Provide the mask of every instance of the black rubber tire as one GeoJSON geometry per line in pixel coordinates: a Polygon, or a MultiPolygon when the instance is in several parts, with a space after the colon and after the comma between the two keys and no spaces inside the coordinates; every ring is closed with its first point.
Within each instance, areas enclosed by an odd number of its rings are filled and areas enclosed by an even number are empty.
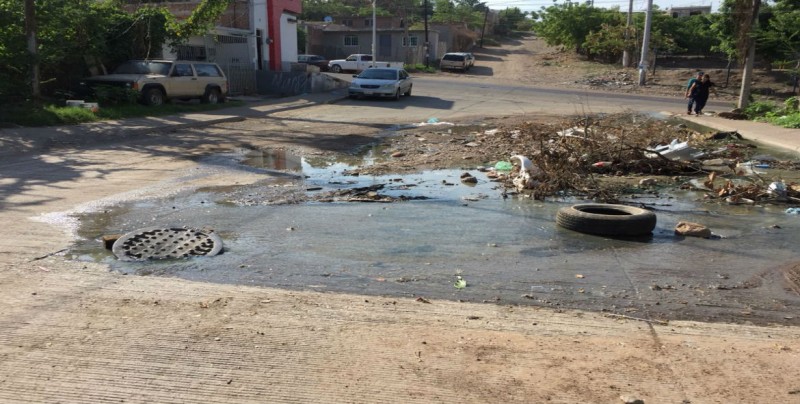
{"type": "Polygon", "coordinates": [[[407,96],[411,96],[412,91],[412,87],[414,86],[409,86],[408,90],[404,94],[404,96],[409,97],[407,96]]]}
{"type": "Polygon", "coordinates": [[[159,106],[164,104],[165,100],[164,93],[160,89],[156,88],[148,88],[143,95],[144,104],[151,106],[159,106]]]}
{"type": "Polygon", "coordinates": [[[583,233],[608,236],[639,236],[651,234],[656,224],[656,216],[653,212],[640,208],[623,205],[607,204],[579,204],[560,209],[557,214],[556,221],[557,225],[567,229],[583,233]]]}
{"type": "Polygon", "coordinates": [[[205,94],[202,96],[201,101],[202,103],[211,104],[216,104],[220,102],[221,96],[219,89],[213,88],[207,90],[205,94]]]}
{"type": "Polygon", "coordinates": [[[340,73],[342,72],[342,68],[338,65],[334,65],[330,67],[330,70],[334,73],[340,73]]]}
{"type": "Polygon", "coordinates": [[[401,90],[398,88],[393,98],[396,101],[400,100],[401,96],[401,90]]]}

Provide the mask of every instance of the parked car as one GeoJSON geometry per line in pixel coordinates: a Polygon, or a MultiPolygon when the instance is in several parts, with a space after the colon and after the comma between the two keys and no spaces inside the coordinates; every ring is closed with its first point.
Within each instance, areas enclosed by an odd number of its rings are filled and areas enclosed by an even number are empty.
{"type": "Polygon", "coordinates": [[[366,54],[351,54],[345,59],[329,60],[329,67],[331,72],[338,73],[346,71],[353,71],[360,72],[365,69],[373,67],[396,68],[402,69],[404,66],[404,62],[397,62],[373,61],[372,55],[366,54]]]}
{"type": "Polygon", "coordinates": [[[464,52],[464,54],[468,63],[468,68],[469,68],[473,67],[475,62],[475,58],[473,54],[470,52],[464,52]]]}
{"type": "Polygon", "coordinates": [[[413,84],[411,76],[404,69],[398,68],[369,68],[356,75],[349,87],[348,93],[350,98],[355,98],[365,96],[392,97],[397,101],[402,95],[410,97],[412,90],[413,84]]]}
{"type": "Polygon", "coordinates": [[[321,71],[328,71],[329,69],[328,65],[329,61],[325,57],[318,55],[306,54],[298,55],[298,63],[303,63],[319,67],[321,71]]]}
{"type": "Polygon", "coordinates": [[[458,52],[454,52],[450,53],[445,53],[442,58],[440,62],[440,68],[442,71],[447,70],[460,70],[465,72],[470,68],[469,62],[467,57],[464,53],[458,52]]]}
{"type": "Polygon", "coordinates": [[[222,69],[216,63],[191,61],[147,60],[132,60],[123,63],[114,70],[112,74],[88,77],[82,80],[81,85],[87,93],[96,93],[99,86],[105,86],[123,88],[138,92],[139,101],[147,105],[159,106],[170,99],[186,99],[199,98],[201,102],[213,104],[223,102],[227,96],[229,87],[227,79],[222,69]]]}

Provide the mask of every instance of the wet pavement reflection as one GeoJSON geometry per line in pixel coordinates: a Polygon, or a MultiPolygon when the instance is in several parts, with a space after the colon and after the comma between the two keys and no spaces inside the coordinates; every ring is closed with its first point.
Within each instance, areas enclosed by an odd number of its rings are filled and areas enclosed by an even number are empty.
{"type": "MultiPolygon", "coordinates": [[[[79,233],[84,238],[74,246],[67,258],[107,262],[115,270],[126,274],[173,276],[200,281],[337,292],[586,309],[645,319],[678,319],[800,325],[800,297],[788,287],[782,267],[799,260],[800,216],[786,214],[784,205],[731,206],[699,202],[702,193],[674,190],[657,198],[640,195],[635,201],[656,206],[657,226],[651,237],[640,239],[613,239],[582,234],[559,228],[554,224],[557,210],[577,200],[538,201],[501,196],[501,190],[477,170],[468,170],[480,180],[473,187],[460,183],[461,170],[439,170],[399,176],[348,176],[347,171],[376,157],[373,150],[344,162],[271,150],[265,151],[239,151],[238,156],[222,156],[237,165],[241,159],[254,170],[279,171],[287,176],[248,186],[223,187],[179,194],[162,199],[131,202],[82,217],[79,233]],[[218,256],[140,263],[120,262],[95,240],[103,234],[121,233],[154,225],[211,227],[224,239],[224,253],[218,256]],[[386,184],[381,192],[391,196],[423,196],[429,199],[388,203],[325,203],[303,198],[285,204],[285,196],[268,201],[277,189],[288,189],[299,196],[377,184],[386,184]],[[718,237],[710,239],[677,237],[674,226],[683,219],[708,225],[718,237]],[[459,276],[468,283],[464,289],[453,286],[459,276]]],[[[219,155],[204,163],[221,164],[219,155]]]]}

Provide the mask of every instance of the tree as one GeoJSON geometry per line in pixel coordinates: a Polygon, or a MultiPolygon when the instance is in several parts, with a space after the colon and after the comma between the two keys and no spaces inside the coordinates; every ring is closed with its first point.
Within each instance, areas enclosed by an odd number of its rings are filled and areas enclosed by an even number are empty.
{"type": "Polygon", "coordinates": [[[498,22],[494,29],[495,33],[501,35],[506,35],[512,31],[526,28],[530,29],[532,21],[527,19],[528,13],[522,11],[516,7],[502,9],[498,14],[498,22]],[[524,24],[528,22],[527,26],[524,24]]]}
{"type": "Polygon", "coordinates": [[[443,23],[447,24],[462,23],[468,28],[475,29],[480,28],[483,22],[484,12],[485,8],[483,3],[477,2],[470,0],[435,0],[433,10],[434,12],[431,21],[437,23],[443,23]]]}
{"type": "Polygon", "coordinates": [[[586,3],[581,4],[573,3],[564,3],[543,8],[539,14],[540,20],[534,27],[538,35],[542,36],[549,45],[565,46],[573,49],[579,53],[583,53],[586,37],[593,31],[601,29],[603,23],[613,23],[613,14],[619,14],[619,11],[610,12],[606,10],[594,7],[586,3]]]}
{"type": "Polygon", "coordinates": [[[29,73],[39,66],[42,95],[51,95],[67,90],[87,73],[87,66],[96,62],[115,64],[122,60],[139,57],[152,57],[159,55],[164,43],[179,44],[190,36],[205,33],[226,9],[231,0],[202,0],[187,21],[177,22],[165,7],[140,7],[134,14],[124,11],[117,0],[35,0],[36,48],[35,57],[27,49],[26,31],[23,4],[18,0],[0,0],[0,99],[23,98],[35,95],[29,73]]]}
{"type": "Polygon", "coordinates": [[[800,2],[787,0],[779,0],[774,5],[766,7],[767,11],[762,11],[759,16],[759,29],[755,35],[758,53],[770,65],[773,60],[795,60],[800,69],[800,2]]]}

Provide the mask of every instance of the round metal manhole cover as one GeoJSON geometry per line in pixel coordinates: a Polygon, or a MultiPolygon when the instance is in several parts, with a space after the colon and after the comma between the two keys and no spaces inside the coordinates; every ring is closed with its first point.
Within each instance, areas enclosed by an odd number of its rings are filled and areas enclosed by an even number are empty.
{"type": "Polygon", "coordinates": [[[213,231],[182,228],[148,228],[134,231],[126,234],[119,238],[112,246],[112,251],[120,260],[129,261],[138,261],[164,259],[186,258],[194,256],[211,256],[219,254],[222,249],[222,240],[213,231]]]}

